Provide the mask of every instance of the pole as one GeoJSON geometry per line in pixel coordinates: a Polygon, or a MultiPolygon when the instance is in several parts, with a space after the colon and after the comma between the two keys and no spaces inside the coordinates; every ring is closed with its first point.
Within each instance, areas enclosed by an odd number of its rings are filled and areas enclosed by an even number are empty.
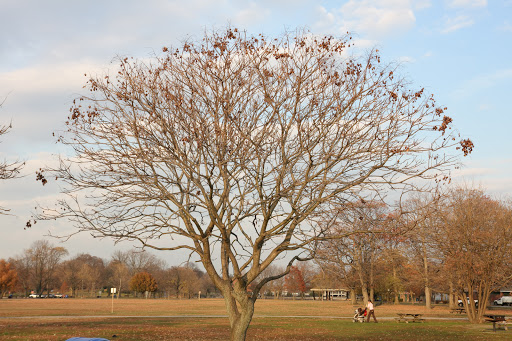
{"type": "Polygon", "coordinates": [[[111,298],[112,296],[111,300],[112,304],[111,305],[111,313],[113,313],[114,307],[114,294],[116,294],[116,288],[111,288],[111,298]]]}

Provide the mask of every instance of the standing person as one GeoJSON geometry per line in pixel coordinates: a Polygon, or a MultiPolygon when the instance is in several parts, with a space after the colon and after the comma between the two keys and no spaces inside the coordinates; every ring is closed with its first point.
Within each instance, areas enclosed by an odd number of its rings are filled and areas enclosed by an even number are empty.
{"type": "Polygon", "coordinates": [[[374,322],[377,323],[377,320],[375,316],[374,310],[374,306],[371,300],[368,300],[367,306],[366,307],[368,312],[367,317],[367,322],[371,321],[370,320],[370,316],[373,316],[374,322]]]}

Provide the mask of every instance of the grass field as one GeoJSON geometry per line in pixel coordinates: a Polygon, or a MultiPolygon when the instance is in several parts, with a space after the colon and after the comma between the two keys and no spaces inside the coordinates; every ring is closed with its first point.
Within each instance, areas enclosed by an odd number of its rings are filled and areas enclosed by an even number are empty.
{"type": "MultiPolygon", "coordinates": [[[[111,313],[111,299],[5,299],[0,301],[0,340],[65,340],[73,336],[92,337],[101,337],[113,340],[229,340],[229,328],[223,301],[219,299],[187,300],[161,300],[123,299],[114,301],[114,313],[111,313]]],[[[438,306],[427,312],[424,307],[415,305],[384,305],[376,307],[376,313],[379,323],[360,324],[351,322],[354,308],[349,302],[332,301],[302,301],[258,300],[255,315],[248,333],[248,340],[466,340],[512,340],[512,330],[492,332],[492,324],[471,325],[459,316],[453,316],[445,306],[438,306]],[[423,313],[426,318],[446,318],[445,320],[430,319],[420,324],[398,324],[393,319],[397,313],[423,313]]],[[[512,314],[508,310],[497,311],[493,313],[512,314]]]]}

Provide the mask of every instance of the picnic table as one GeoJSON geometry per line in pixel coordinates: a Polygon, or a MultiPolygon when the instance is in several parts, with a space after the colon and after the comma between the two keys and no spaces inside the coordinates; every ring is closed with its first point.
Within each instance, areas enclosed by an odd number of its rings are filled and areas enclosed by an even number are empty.
{"type": "Polygon", "coordinates": [[[466,313],[465,309],[463,308],[453,308],[455,309],[451,309],[450,313],[461,314],[466,313]]]}
{"type": "Polygon", "coordinates": [[[484,315],[486,321],[488,322],[492,322],[493,324],[493,331],[496,332],[496,325],[498,325],[498,327],[502,327],[506,330],[508,330],[507,324],[506,320],[505,315],[484,315]]]}
{"type": "Polygon", "coordinates": [[[400,322],[410,323],[408,322],[423,322],[426,320],[422,318],[422,315],[424,314],[406,313],[397,313],[398,317],[394,319],[399,323],[400,322]]]}

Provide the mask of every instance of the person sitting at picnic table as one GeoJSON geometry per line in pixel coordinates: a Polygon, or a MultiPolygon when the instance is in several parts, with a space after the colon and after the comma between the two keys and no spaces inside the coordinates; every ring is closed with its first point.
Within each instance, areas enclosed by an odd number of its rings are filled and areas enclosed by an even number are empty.
{"type": "Polygon", "coordinates": [[[377,320],[375,316],[374,310],[374,306],[371,300],[368,300],[368,302],[366,308],[368,312],[367,317],[367,322],[371,321],[370,320],[370,316],[373,316],[374,322],[377,323],[377,320]]]}

